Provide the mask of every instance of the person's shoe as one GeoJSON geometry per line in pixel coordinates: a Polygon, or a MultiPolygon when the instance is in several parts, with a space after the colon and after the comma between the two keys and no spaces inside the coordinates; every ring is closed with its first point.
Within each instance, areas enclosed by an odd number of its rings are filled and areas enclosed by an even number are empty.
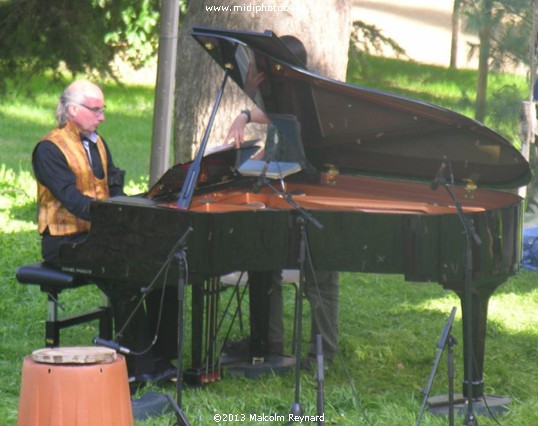
{"type": "Polygon", "coordinates": [[[227,341],[223,347],[221,360],[222,364],[242,363],[246,362],[251,363],[264,362],[268,362],[287,357],[282,349],[280,345],[274,345],[269,348],[267,352],[254,356],[252,354],[250,346],[251,342],[249,336],[237,341],[227,341]]]}
{"type": "Polygon", "coordinates": [[[248,356],[250,353],[250,337],[248,336],[244,338],[237,341],[226,341],[223,348],[223,353],[229,356],[248,356]]]}

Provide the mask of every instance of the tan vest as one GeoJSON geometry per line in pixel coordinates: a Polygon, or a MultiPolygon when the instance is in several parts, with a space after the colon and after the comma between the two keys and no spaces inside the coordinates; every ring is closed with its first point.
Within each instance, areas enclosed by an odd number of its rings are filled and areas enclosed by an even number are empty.
{"type": "MultiPolygon", "coordinates": [[[[54,129],[42,138],[38,143],[44,140],[51,141],[62,151],[70,168],[76,176],[76,187],[82,194],[95,199],[104,199],[109,197],[109,191],[107,181],[107,159],[106,150],[102,139],[98,137],[97,146],[102,163],[104,172],[103,180],[96,178],[94,174],[85,149],[81,141],[78,128],[69,121],[65,127],[54,129]]],[[[90,230],[90,222],[79,218],[68,212],[54,196],[47,187],[38,182],[38,230],[42,234],[48,226],[50,234],[56,236],[69,235],[90,230]]]]}

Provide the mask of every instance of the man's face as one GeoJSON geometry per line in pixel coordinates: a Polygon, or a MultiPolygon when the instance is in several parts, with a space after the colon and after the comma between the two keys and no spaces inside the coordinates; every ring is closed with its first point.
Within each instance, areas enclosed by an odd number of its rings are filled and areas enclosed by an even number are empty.
{"type": "Polygon", "coordinates": [[[82,134],[87,135],[91,134],[92,132],[96,132],[101,122],[105,120],[104,101],[103,93],[92,93],[91,96],[86,95],[84,103],[78,104],[73,104],[69,105],[69,112],[71,121],[77,126],[82,134]]]}

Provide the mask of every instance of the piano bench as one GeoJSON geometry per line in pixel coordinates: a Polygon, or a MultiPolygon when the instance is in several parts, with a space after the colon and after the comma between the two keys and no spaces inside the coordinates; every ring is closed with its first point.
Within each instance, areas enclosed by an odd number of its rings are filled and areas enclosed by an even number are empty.
{"type": "Polygon", "coordinates": [[[48,347],[56,347],[60,346],[60,332],[62,329],[96,320],[99,320],[99,336],[105,339],[112,339],[112,309],[109,305],[108,300],[104,301],[103,305],[91,310],[83,312],[60,319],[57,308],[64,309],[62,305],[59,301],[59,296],[62,291],[92,284],[83,277],[70,274],[62,271],[47,263],[35,263],[19,267],[16,272],[16,277],[19,283],[29,285],[38,285],[43,293],[47,293],[47,319],[45,329],[45,345],[48,347]]]}

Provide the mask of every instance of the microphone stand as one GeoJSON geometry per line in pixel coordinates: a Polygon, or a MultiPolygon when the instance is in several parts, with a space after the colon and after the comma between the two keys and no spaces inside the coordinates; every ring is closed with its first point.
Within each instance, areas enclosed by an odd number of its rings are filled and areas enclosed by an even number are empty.
{"type": "MultiPolygon", "coordinates": [[[[274,139],[273,144],[270,151],[267,156],[264,164],[260,174],[257,180],[254,184],[252,189],[254,193],[258,193],[263,186],[269,186],[269,182],[267,178],[267,171],[271,162],[275,156],[278,147],[279,141],[279,137],[278,132],[274,134],[274,139]]],[[[276,188],[272,188],[278,192],[280,192],[276,188]]]]}
{"type": "Polygon", "coordinates": [[[320,230],[323,229],[323,225],[316,219],[306,210],[297,203],[289,192],[284,192],[279,190],[275,187],[271,183],[266,177],[264,177],[262,183],[266,186],[273,190],[276,194],[280,196],[289,204],[296,210],[297,210],[302,218],[307,222],[313,225],[320,230]]]}
{"type": "Polygon", "coordinates": [[[176,414],[176,422],[173,426],[191,426],[186,418],[182,410],[182,397],[183,375],[183,370],[182,366],[183,360],[184,319],[184,300],[187,271],[185,247],[185,243],[188,237],[193,230],[192,226],[187,229],[176,245],[177,250],[173,257],[178,258],[179,264],[178,291],[177,341],[177,370],[176,393],[176,402],[174,405],[172,398],[167,394],[167,398],[171,404],[176,414]]]}
{"type": "MultiPolygon", "coordinates": [[[[319,229],[323,229],[323,225],[318,221],[307,211],[296,203],[291,194],[287,192],[283,192],[274,187],[265,176],[260,176],[261,182],[287,201],[293,208],[299,212],[296,222],[299,227],[299,234],[300,236],[298,262],[299,266],[299,285],[298,292],[296,322],[295,326],[296,332],[295,359],[296,357],[295,374],[295,400],[291,407],[290,412],[293,416],[300,416],[304,413],[300,403],[301,383],[300,377],[301,365],[301,353],[303,297],[303,293],[305,278],[306,245],[307,241],[306,234],[306,224],[310,223],[319,229]]],[[[288,424],[294,423],[291,420],[288,424]]]]}
{"type": "Polygon", "coordinates": [[[453,368],[453,346],[457,343],[456,339],[452,336],[452,327],[456,311],[456,307],[453,307],[450,315],[444,327],[437,345],[438,349],[434,364],[429,376],[427,385],[423,392],[424,392],[424,398],[417,419],[416,426],[420,425],[422,417],[433,383],[438,366],[443,352],[446,346],[448,352],[447,357],[447,365],[449,409],[449,426],[454,426],[454,413],[453,368]]]}
{"type": "Polygon", "coordinates": [[[448,184],[444,176],[439,176],[439,181],[443,186],[449,195],[456,208],[458,216],[462,224],[465,235],[465,267],[464,290],[464,325],[465,329],[464,354],[466,362],[465,374],[467,381],[466,385],[467,397],[467,409],[466,418],[464,424],[467,426],[478,426],[478,422],[475,415],[473,405],[473,377],[474,355],[473,339],[472,316],[472,294],[471,283],[473,267],[472,244],[480,245],[481,241],[475,229],[472,219],[468,219],[463,212],[461,204],[450,187],[453,183],[452,171],[450,162],[445,158],[449,168],[451,176],[451,185],[448,184]]]}
{"type": "Polygon", "coordinates": [[[317,361],[317,410],[318,420],[317,422],[318,426],[325,426],[324,417],[324,392],[323,388],[324,378],[324,365],[323,358],[322,339],[321,334],[317,334],[316,337],[317,361]]]}
{"type": "Polygon", "coordinates": [[[303,216],[299,216],[296,220],[296,222],[299,226],[300,240],[298,262],[300,266],[298,297],[297,304],[296,325],[295,323],[296,335],[295,356],[296,360],[295,371],[295,398],[290,410],[290,414],[294,416],[300,416],[304,413],[300,403],[301,384],[300,373],[301,368],[302,336],[302,322],[303,300],[303,292],[305,280],[305,271],[304,267],[306,254],[306,236],[305,219],[303,216]]]}
{"type": "MultiPolygon", "coordinates": [[[[164,395],[176,413],[177,421],[174,426],[191,426],[181,409],[182,387],[183,376],[182,367],[182,353],[184,330],[184,290],[186,279],[186,256],[184,250],[187,238],[193,230],[192,226],[188,226],[184,233],[170,251],[165,262],[161,267],[150,284],[145,290],[143,295],[125,322],[122,328],[116,335],[120,336],[132,320],[136,312],[142,305],[150,291],[154,288],[158,279],[174,258],[179,259],[180,265],[178,284],[178,313],[177,324],[178,328],[177,345],[177,385],[176,389],[177,397],[177,404],[168,393],[164,395]]],[[[96,337],[92,340],[94,344],[104,346],[115,350],[119,353],[137,355],[140,354],[122,346],[114,340],[109,341],[96,337]]]]}

